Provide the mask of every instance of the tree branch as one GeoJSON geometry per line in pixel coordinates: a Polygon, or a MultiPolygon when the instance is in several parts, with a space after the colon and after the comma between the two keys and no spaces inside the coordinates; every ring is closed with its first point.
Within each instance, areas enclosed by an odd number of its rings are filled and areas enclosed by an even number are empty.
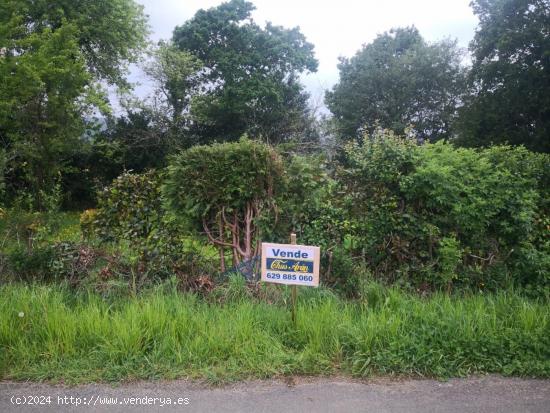
{"type": "Polygon", "coordinates": [[[205,219],[203,217],[203,227],[207,236],[210,241],[211,242],[217,245],[222,246],[232,247],[234,246],[230,243],[224,242],[220,240],[213,237],[208,227],[205,219]]]}

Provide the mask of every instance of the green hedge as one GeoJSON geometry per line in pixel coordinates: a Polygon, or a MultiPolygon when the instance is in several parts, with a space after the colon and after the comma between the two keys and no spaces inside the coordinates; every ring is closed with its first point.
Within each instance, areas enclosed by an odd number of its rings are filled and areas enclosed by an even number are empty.
{"type": "Polygon", "coordinates": [[[451,288],[455,286],[468,286],[477,289],[494,288],[518,284],[537,294],[550,295],[550,278],[549,195],[550,159],[548,155],[532,153],[522,147],[516,148],[502,146],[479,150],[458,148],[443,142],[418,146],[415,142],[382,132],[347,147],[339,178],[346,190],[350,215],[356,224],[354,235],[358,241],[354,253],[362,256],[376,275],[390,281],[430,287],[451,288]]]}

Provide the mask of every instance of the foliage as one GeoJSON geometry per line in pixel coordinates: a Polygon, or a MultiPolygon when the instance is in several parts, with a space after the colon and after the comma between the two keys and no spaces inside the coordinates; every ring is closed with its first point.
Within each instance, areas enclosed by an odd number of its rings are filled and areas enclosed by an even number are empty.
{"type": "Polygon", "coordinates": [[[167,155],[175,150],[168,139],[166,131],[159,127],[157,115],[152,108],[141,106],[134,107],[126,104],[126,113],[116,118],[111,118],[107,123],[106,128],[94,141],[95,158],[101,162],[117,176],[122,174],[124,170],[131,170],[140,174],[148,169],[156,169],[166,166],[167,155]]]}
{"type": "Polygon", "coordinates": [[[31,250],[36,247],[44,246],[61,241],[77,241],[80,237],[80,233],[78,230],[78,216],[71,213],[58,212],[48,213],[28,212],[19,208],[12,208],[3,210],[0,216],[0,232],[2,236],[0,247],[3,251],[8,252],[16,248],[31,250]]]}
{"type": "Polygon", "coordinates": [[[277,189],[278,179],[282,174],[282,167],[281,160],[273,149],[266,145],[243,138],[239,142],[214,144],[207,146],[197,146],[183,152],[173,158],[168,170],[168,176],[164,189],[168,205],[173,212],[188,214],[196,218],[224,206],[228,209],[242,209],[247,203],[256,199],[263,199],[269,203],[277,189]]]}
{"type": "Polygon", "coordinates": [[[6,166],[7,161],[5,151],[0,148],[0,208],[4,205],[5,201],[5,177],[4,177],[6,166]]]}
{"type": "Polygon", "coordinates": [[[101,132],[95,142],[96,153],[111,169],[118,169],[118,175],[125,169],[130,169],[140,173],[149,168],[157,168],[166,166],[167,156],[196,143],[196,137],[192,131],[193,120],[189,112],[190,99],[199,92],[199,73],[202,67],[201,62],[188,52],[180,50],[170,43],[161,42],[149,51],[149,60],[145,62],[143,69],[154,85],[153,92],[142,99],[125,95],[120,102],[125,112],[117,117],[109,117],[105,130],[101,132]]]}
{"type": "Polygon", "coordinates": [[[89,239],[93,235],[95,231],[95,222],[97,219],[97,209],[88,209],[81,213],[79,219],[80,227],[82,234],[85,239],[89,239]]]}
{"type": "Polygon", "coordinates": [[[18,279],[31,282],[34,281],[51,280],[51,263],[55,256],[55,252],[51,244],[37,247],[30,250],[24,247],[19,247],[11,251],[7,255],[7,271],[15,274],[18,279]]]}
{"type": "Polygon", "coordinates": [[[9,0],[3,2],[0,14],[0,106],[0,138],[9,160],[7,173],[9,194],[13,197],[25,191],[32,200],[35,208],[43,209],[43,194],[47,194],[60,173],[65,171],[65,161],[79,152],[84,144],[82,137],[86,129],[94,130],[88,121],[94,111],[107,112],[106,94],[99,82],[123,84],[124,63],[134,58],[139,47],[144,44],[145,24],[141,9],[131,0],[114,0],[95,2],[9,0]]]}
{"type": "Polygon", "coordinates": [[[201,82],[203,91],[191,100],[191,111],[195,124],[194,130],[202,144],[217,140],[236,140],[245,133],[273,143],[283,141],[300,134],[308,123],[307,96],[298,80],[298,75],[305,71],[315,71],[318,66],[313,54],[313,45],[308,42],[298,28],[288,29],[268,23],[263,29],[250,18],[255,5],[244,0],[232,0],[207,10],[199,10],[194,17],[174,30],[173,43],[182,50],[190,53],[204,63],[201,82]]]}
{"type": "Polygon", "coordinates": [[[0,276],[2,280],[49,281],[60,280],[59,275],[54,269],[55,263],[60,255],[59,245],[77,245],[80,240],[77,215],[55,211],[46,213],[31,213],[16,209],[5,209],[0,217],[0,231],[2,235],[0,246],[0,276]]]}
{"type": "Polygon", "coordinates": [[[90,276],[90,272],[95,266],[98,254],[94,249],[87,245],[73,242],[60,242],[53,245],[54,254],[49,265],[49,271],[55,279],[68,282],[71,285],[76,285],[84,279],[90,276]]]}
{"type": "Polygon", "coordinates": [[[365,138],[363,144],[353,143],[346,148],[346,166],[339,171],[350,198],[351,213],[356,223],[356,236],[361,242],[358,250],[375,274],[391,281],[410,283],[419,287],[461,285],[478,289],[501,287],[512,283],[536,285],[539,294],[547,295],[550,279],[540,271],[528,274],[514,270],[521,263],[532,262],[536,250],[541,256],[536,266],[548,261],[547,234],[537,223],[540,217],[547,217],[548,211],[544,206],[539,188],[541,178],[548,168],[550,160],[532,153],[522,148],[495,148],[482,151],[455,148],[447,143],[430,144],[418,146],[413,142],[383,132],[365,138]]]}
{"type": "Polygon", "coordinates": [[[93,131],[79,147],[77,151],[66,157],[63,167],[62,181],[63,197],[63,208],[71,210],[80,210],[93,208],[97,206],[97,193],[124,172],[130,170],[136,173],[141,173],[151,169],[158,169],[167,165],[166,156],[175,149],[167,137],[166,133],[157,125],[157,114],[150,108],[140,103],[122,101],[122,105],[126,112],[115,117],[111,116],[96,122],[93,131]]]}
{"type": "Polygon", "coordinates": [[[124,84],[125,65],[130,62],[135,62],[141,48],[145,47],[145,37],[147,33],[147,25],[142,6],[131,0],[110,0],[99,2],[89,1],[53,0],[7,0],[3,6],[2,18],[11,17],[10,23],[15,21],[30,32],[22,31],[17,32],[18,36],[32,35],[50,29],[54,32],[63,27],[67,22],[77,28],[77,45],[86,62],[88,72],[92,74],[95,78],[104,80],[112,84],[124,84]]]}
{"type": "Polygon", "coordinates": [[[366,273],[357,267],[351,256],[350,239],[353,224],[350,219],[347,207],[341,198],[342,190],[341,185],[331,177],[325,161],[320,156],[301,156],[295,155],[285,161],[285,178],[283,182],[284,188],[280,193],[278,221],[276,226],[270,221],[263,225],[263,240],[287,243],[289,232],[297,233],[298,243],[319,246],[321,250],[321,278],[324,285],[329,286],[349,297],[357,296],[358,290],[357,286],[366,273]]]}
{"type": "Polygon", "coordinates": [[[158,90],[162,96],[160,98],[167,102],[167,107],[163,112],[166,117],[170,118],[173,127],[189,127],[186,110],[188,110],[192,96],[198,92],[199,78],[199,72],[202,68],[202,62],[189,52],[180,50],[171,43],[160,42],[157,47],[152,53],[153,60],[145,67],[146,74],[156,82],[158,90]]]}
{"type": "Polygon", "coordinates": [[[317,216],[319,209],[323,207],[325,202],[329,202],[328,190],[331,180],[325,166],[323,157],[318,155],[303,156],[299,155],[292,155],[283,158],[284,168],[284,175],[280,184],[283,189],[279,191],[278,208],[278,222],[276,227],[269,223],[263,224],[265,236],[274,238],[272,240],[286,241],[291,232],[297,233],[298,239],[304,240],[305,232],[304,227],[310,223],[317,216]]]}
{"type": "Polygon", "coordinates": [[[364,269],[359,267],[354,261],[350,253],[351,251],[343,246],[338,245],[326,250],[322,250],[321,263],[321,275],[323,284],[339,293],[344,297],[349,298],[357,298],[361,293],[361,285],[366,281],[368,274],[364,269]]]}
{"type": "Polygon", "coordinates": [[[458,143],[469,146],[487,146],[493,144],[509,143],[515,145],[522,144],[533,151],[550,152],[550,97],[547,91],[550,86],[550,16],[548,0],[473,0],[472,5],[474,12],[479,18],[480,23],[470,47],[473,57],[473,63],[470,78],[472,92],[460,117],[458,143]]]}
{"type": "MultiPolygon", "coordinates": [[[[0,272],[31,280],[55,279],[100,281],[99,290],[130,287],[134,293],[157,281],[176,280],[181,288],[206,295],[215,288],[217,262],[226,276],[225,261],[246,265],[257,252],[260,240],[285,242],[290,232],[297,233],[299,242],[322,247],[322,281],[348,297],[360,298],[370,277],[415,287],[419,292],[464,288],[481,291],[517,285],[533,296],[550,297],[550,164],[548,156],[528,151],[548,152],[549,18],[547,2],[538,0],[474,0],[472,5],[481,22],[471,47],[470,97],[464,98],[461,53],[452,40],[428,44],[414,27],[386,31],[351,58],[340,61],[340,82],[325,96],[334,118],[314,120],[299,75],[317,70],[312,46],[298,28],[287,29],[267,23],[263,28],[252,20],[253,4],[243,0],[233,0],[200,12],[175,30],[172,40],[153,47],[145,71],[158,87],[147,100],[123,100],[124,115],[109,118],[106,85],[126,92],[125,70],[145,46],[146,25],[141,6],[131,0],[80,1],[5,0],[0,11],[0,272]],[[420,141],[434,141],[449,137],[462,146],[484,146],[505,141],[527,147],[494,146],[484,150],[456,148],[447,143],[416,145],[420,141]],[[81,216],[60,212],[61,208],[90,208],[81,216]],[[161,177],[171,155],[167,182],[161,190],[161,177]],[[101,268],[82,264],[101,256],[101,268]],[[457,107],[465,103],[454,129],[457,107]],[[238,138],[247,133],[260,143],[238,138]],[[347,137],[354,141],[343,149],[340,145],[347,137]]],[[[240,299],[243,286],[232,280],[226,295],[240,299]]]]}
{"type": "Polygon", "coordinates": [[[4,80],[0,85],[0,135],[11,160],[8,164],[8,179],[10,192],[14,193],[24,188],[29,188],[40,206],[39,189],[46,190],[53,185],[54,180],[61,168],[59,161],[64,153],[70,152],[71,148],[77,146],[78,136],[83,130],[82,114],[87,113],[89,100],[85,90],[90,84],[90,78],[85,69],[85,62],[78,49],[76,27],[68,23],[54,31],[49,29],[17,39],[16,34],[23,29],[21,23],[15,25],[18,21],[15,17],[10,21],[15,26],[8,35],[13,37],[10,43],[10,51],[0,59],[0,77],[4,80]]]}
{"type": "Polygon", "coordinates": [[[134,174],[127,171],[114,180],[111,186],[104,188],[98,196],[98,206],[95,224],[99,237],[104,241],[108,241],[124,239],[136,244],[152,236],[159,227],[162,217],[160,182],[160,178],[157,172],[151,171],[142,174],[134,174]]]}
{"type": "Polygon", "coordinates": [[[7,279],[29,282],[48,282],[52,281],[65,282],[72,286],[81,286],[82,282],[91,275],[94,270],[98,254],[94,249],[89,246],[74,242],[69,241],[65,242],[55,242],[38,245],[31,249],[21,246],[11,249],[7,252],[2,276],[7,279]]]}
{"type": "Polygon", "coordinates": [[[205,247],[203,240],[188,238],[184,227],[175,222],[163,209],[161,197],[161,177],[158,172],[150,171],[142,174],[124,173],[98,195],[98,209],[82,215],[81,224],[84,233],[92,231],[104,242],[109,242],[114,250],[108,265],[101,270],[99,277],[106,281],[126,282],[134,294],[147,286],[174,276],[178,281],[182,289],[200,292],[208,291],[213,286],[212,277],[218,262],[215,249],[205,247]]]}
{"type": "Polygon", "coordinates": [[[183,152],[173,158],[168,168],[168,172],[163,192],[168,210],[176,216],[187,216],[205,231],[210,241],[220,248],[221,267],[224,272],[224,247],[229,247],[233,254],[234,265],[255,255],[260,238],[258,220],[263,215],[276,211],[276,200],[279,193],[284,172],[281,160],[275,151],[269,146],[243,138],[239,142],[197,146],[183,152]]]}
{"type": "Polygon", "coordinates": [[[365,299],[356,302],[342,301],[322,288],[305,290],[300,293],[296,326],[292,323],[288,307],[283,303],[270,305],[251,297],[239,279],[233,279],[225,294],[224,305],[214,305],[191,294],[177,294],[172,283],[133,299],[122,297],[108,299],[90,292],[75,295],[73,291],[52,286],[2,285],[0,289],[0,369],[2,380],[50,380],[68,383],[186,377],[220,382],[248,378],[263,378],[283,375],[346,374],[362,377],[381,375],[398,375],[442,378],[491,373],[510,375],[550,377],[550,310],[547,304],[523,298],[512,292],[495,294],[451,297],[441,294],[421,298],[374,284],[365,287],[365,299]]]}
{"type": "Polygon", "coordinates": [[[429,140],[433,141],[450,136],[450,125],[456,114],[456,108],[460,101],[463,90],[463,71],[460,64],[461,54],[455,42],[445,41],[429,44],[423,39],[415,27],[394,29],[379,36],[371,43],[366,45],[351,59],[341,58],[339,66],[340,80],[326,95],[326,103],[337,120],[337,135],[342,138],[359,136],[366,131],[371,133],[378,125],[402,135],[408,126],[412,126],[412,131],[419,140],[429,140]]]}

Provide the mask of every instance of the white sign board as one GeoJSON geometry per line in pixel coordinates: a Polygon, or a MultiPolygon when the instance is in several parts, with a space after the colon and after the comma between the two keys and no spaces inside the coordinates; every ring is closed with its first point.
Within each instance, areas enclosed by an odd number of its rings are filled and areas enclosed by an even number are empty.
{"type": "Polygon", "coordinates": [[[289,244],[262,243],[261,268],[261,281],[281,284],[317,287],[319,283],[320,247],[289,244]]]}

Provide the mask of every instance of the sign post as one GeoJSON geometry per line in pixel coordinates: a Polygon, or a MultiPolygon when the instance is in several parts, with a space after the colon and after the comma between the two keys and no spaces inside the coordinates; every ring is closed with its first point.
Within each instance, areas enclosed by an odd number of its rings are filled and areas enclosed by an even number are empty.
{"type": "Polygon", "coordinates": [[[290,285],[291,289],[292,319],[295,324],[296,321],[297,285],[304,286],[317,287],[319,283],[320,247],[312,246],[296,245],[296,234],[292,233],[290,237],[290,244],[262,243],[261,272],[261,278],[263,282],[267,282],[290,285]]]}
{"type": "MultiPolygon", "coordinates": [[[[291,287],[291,291],[292,311],[292,320],[294,325],[296,325],[296,313],[297,293],[297,287],[294,283],[291,287]]],[[[296,245],[296,235],[295,233],[291,233],[290,237],[290,241],[291,245],[296,245]]]]}

